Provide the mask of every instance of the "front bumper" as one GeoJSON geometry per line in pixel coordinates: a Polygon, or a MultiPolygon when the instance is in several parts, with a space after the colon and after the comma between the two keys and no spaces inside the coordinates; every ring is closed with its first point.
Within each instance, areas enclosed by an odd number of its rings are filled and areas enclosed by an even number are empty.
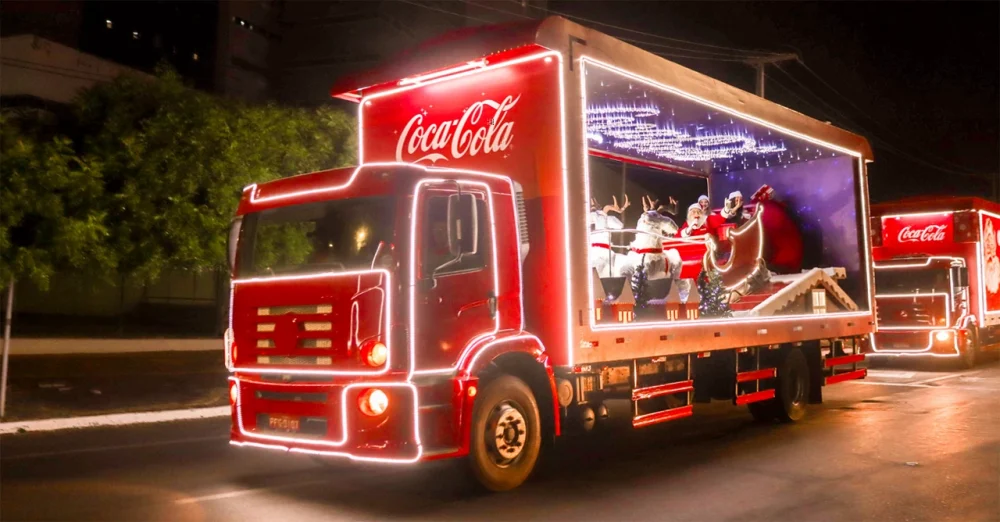
{"type": "Polygon", "coordinates": [[[872,356],[956,357],[960,355],[959,347],[964,343],[965,330],[943,328],[934,330],[883,330],[873,335],[867,349],[867,355],[872,356]]]}
{"type": "Polygon", "coordinates": [[[420,435],[417,389],[413,384],[405,382],[357,382],[348,384],[268,382],[255,377],[230,377],[232,407],[231,444],[334,457],[345,457],[353,460],[395,463],[410,463],[421,459],[423,452],[420,435]],[[382,415],[371,417],[361,412],[357,400],[367,389],[379,388],[389,396],[389,406],[382,415]],[[282,419],[277,429],[273,428],[270,419],[282,419]],[[289,419],[293,419],[296,428],[287,432],[289,419]]]}

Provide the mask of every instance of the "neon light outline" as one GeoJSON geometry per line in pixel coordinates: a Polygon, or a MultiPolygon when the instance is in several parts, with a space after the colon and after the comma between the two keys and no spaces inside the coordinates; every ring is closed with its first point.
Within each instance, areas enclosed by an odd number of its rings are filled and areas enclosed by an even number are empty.
{"type": "MultiPolygon", "coordinates": [[[[610,65],[586,55],[579,57],[582,111],[586,111],[586,67],[589,63],[664,91],[675,94],[692,101],[756,123],[814,144],[829,148],[856,158],[863,164],[864,159],[862,153],[843,148],[791,130],[764,120],[690,94],[686,92],[610,65]]],[[[597,325],[594,321],[594,313],[588,313],[592,332],[607,332],[666,328],[679,328],[715,324],[733,324],[732,319],[710,320],[659,321],[638,323],[597,325]]],[[[874,287],[870,268],[867,275],[869,285],[868,292],[868,312],[860,312],[778,316],[770,318],[757,318],[741,323],[766,323],[793,320],[811,320],[837,318],[874,318],[874,311],[872,306],[874,287]]],[[[584,184],[586,198],[583,204],[588,205],[590,199],[589,182],[589,166],[586,142],[586,124],[584,123],[581,138],[584,144],[583,163],[584,184]]],[[[863,187],[863,196],[868,193],[864,168],[856,174],[863,187]]],[[[866,236],[864,242],[867,247],[870,241],[867,223],[862,223],[863,231],[866,236]]],[[[590,307],[593,308],[593,289],[588,282],[588,287],[590,307]]],[[[870,266],[870,248],[866,248],[865,257],[870,266]]],[[[867,197],[864,196],[863,209],[868,207],[867,197]]],[[[566,218],[568,223],[568,211],[566,218]]]]}
{"type": "Polygon", "coordinates": [[[879,350],[876,345],[875,339],[875,335],[871,335],[871,345],[873,352],[866,354],[869,356],[922,356],[948,357],[955,357],[961,355],[957,343],[958,338],[957,331],[953,328],[947,329],[939,329],[928,332],[928,344],[925,348],[918,350],[892,351],[892,349],[884,350],[879,350]],[[939,354],[929,353],[933,348],[936,334],[942,331],[951,332],[951,336],[953,341],[954,354],[939,354]]]}
{"type": "MultiPolygon", "coordinates": [[[[235,405],[237,418],[237,428],[244,437],[284,442],[291,444],[301,443],[332,447],[341,447],[348,441],[349,425],[347,421],[347,393],[351,388],[366,387],[380,388],[395,387],[405,387],[410,389],[413,399],[413,439],[417,447],[417,455],[410,459],[392,459],[373,457],[356,456],[346,452],[327,452],[269,445],[251,442],[245,442],[229,441],[237,445],[253,445],[275,449],[282,448],[288,451],[337,456],[345,456],[355,460],[361,460],[377,462],[411,463],[417,461],[421,458],[423,451],[419,428],[419,409],[417,388],[410,382],[374,382],[352,383],[344,386],[341,392],[340,406],[343,438],[338,442],[271,435],[263,435],[246,431],[243,427],[241,402],[242,394],[240,387],[241,379],[231,376],[228,380],[236,384],[237,398],[235,405]]],[[[325,386],[322,382],[318,386],[325,386]]],[[[309,386],[317,386],[315,383],[309,386]]]]}
{"type": "MultiPolygon", "coordinates": [[[[876,294],[876,299],[913,299],[922,297],[945,296],[946,325],[950,327],[953,323],[951,322],[952,294],[941,292],[930,292],[928,293],[896,294],[876,294]]],[[[932,330],[936,329],[940,330],[942,328],[933,326],[887,326],[878,328],[879,331],[920,330],[932,330]]]]}
{"type": "Polygon", "coordinates": [[[481,59],[470,61],[465,64],[427,74],[401,79],[397,84],[401,86],[406,85],[421,85],[428,81],[445,76],[448,76],[473,69],[484,67],[486,66],[486,59],[481,59]]]}
{"type": "MultiPolygon", "coordinates": [[[[479,181],[457,180],[449,180],[442,178],[426,178],[417,182],[414,188],[411,219],[410,272],[409,321],[410,333],[409,338],[410,358],[410,369],[407,380],[411,380],[417,366],[416,361],[416,310],[415,297],[417,285],[416,272],[416,254],[419,193],[422,186],[427,184],[438,183],[454,182],[460,185],[468,185],[480,187],[485,190],[490,210],[490,222],[492,234],[492,270],[494,285],[494,292],[498,300],[500,296],[499,277],[499,266],[497,258],[496,235],[496,221],[492,191],[488,184],[479,181]]],[[[494,331],[485,335],[492,335],[500,330],[500,315],[498,311],[494,319],[494,331]]]]}
{"type": "MultiPolygon", "coordinates": [[[[385,275],[385,284],[387,288],[383,304],[389,315],[392,311],[392,283],[391,274],[385,269],[375,269],[338,272],[321,272],[309,274],[248,278],[244,279],[236,279],[231,282],[229,321],[229,330],[233,330],[233,309],[232,304],[234,297],[236,284],[251,284],[281,281],[303,280],[323,278],[350,277],[356,276],[360,279],[363,275],[381,274],[385,275]]],[[[385,332],[385,343],[389,352],[386,362],[380,370],[363,371],[357,370],[331,370],[309,369],[235,367],[231,357],[229,344],[226,348],[227,353],[226,357],[229,364],[227,368],[231,373],[238,372],[257,374],[316,375],[344,376],[381,375],[389,371],[391,367],[392,339],[390,325],[387,320],[385,332]]]]}
{"type": "Polygon", "coordinates": [[[977,249],[977,263],[979,266],[978,272],[981,285],[980,299],[981,303],[981,323],[985,326],[985,318],[988,316],[1000,316],[1000,310],[995,311],[991,311],[987,309],[985,294],[986,294],[984,265],[985,261],[985,254],[982,250],[982,243],[984,239],[985,231],[985,221],[984,216],[989,216],[995,219],[1000,219],[1000,215],[984,210],[979,210],[979,237],[976,243],[977,249]]]}

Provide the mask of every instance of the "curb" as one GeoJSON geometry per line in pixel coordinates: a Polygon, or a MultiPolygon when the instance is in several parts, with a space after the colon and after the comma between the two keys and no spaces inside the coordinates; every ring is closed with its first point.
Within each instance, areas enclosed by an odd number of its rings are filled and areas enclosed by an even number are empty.
{"type": "Polygon", "coordinates": [[[51,419],[46,419],[19,421],[0,423],[0,434],[15,434],[21,431],[28,432],[38,432],[97,427],[116,426],[222,417],[229,416],[231,412],[231,406],[216,407],[117,414],[51,419]]]}

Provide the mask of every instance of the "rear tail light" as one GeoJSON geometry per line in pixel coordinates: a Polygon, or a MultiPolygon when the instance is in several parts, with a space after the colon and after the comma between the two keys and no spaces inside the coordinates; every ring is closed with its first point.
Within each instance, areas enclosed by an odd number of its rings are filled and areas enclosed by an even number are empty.
{"type": "Polygon", "coordinates": [[[954,240],[958,242],[973,242],[978,240],[979,236],[979,224],[978,220],[979,214],[971,211],[953,212],[953,218],[954,240]]]}
{"type": "Polygon", "coordinates": [[[229,395],[231,403],[234,404],[236,403],[238,396],[238,390],[237,385],[234,381],[234,383],[231,383],[230,391],[229,395]]]}
{"type": "Polygon", "coordinates": [[[882,247],[882,223],[881,216],[872,216],[870,220],[870,238],[873,247],[882,247]]]}
{"type": "Polygon", "coordinates": [[[382,389],[374,388],[366,391],[359,396],[359,408],[361,412],[368,416],[375,417],[381,415],[387,410],[389,403],[389,399],[386,393],[382,389]]]}

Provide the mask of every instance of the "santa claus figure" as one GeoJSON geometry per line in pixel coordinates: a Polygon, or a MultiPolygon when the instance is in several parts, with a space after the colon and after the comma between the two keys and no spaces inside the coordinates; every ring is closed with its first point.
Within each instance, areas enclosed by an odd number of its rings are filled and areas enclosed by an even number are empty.
{"type": "Polygon", "coordinates": [[[701,195],[698,199],[697,204],[701,210],[702,215],[698,225],[703,228],[706,224],[708,217],[711,213],[710,206],[710,201],[707,195],[701,195]]]}
{"type": "Polygon", "coordinates": [[[696,203],[689,206],[687,215],[687,219],[680,229],[679,232],[680,237],[687,237],[704,235],[708,232],[706,224],[706,216],[703,208],[700,203],[696,203]]]}
{"type": "MultiPolygon", "coordinates": [[[[681,228],[678,234],[680,237],[689,238],[706,235],[708,231],[704,209],[699,199],[699,203],[693,204],[688,208],[688,212],[687,219],[681,228]]],[[[693,280],[689,279],[680,279],[678,282],[678,295],[681,305],[684,310],[689,298],[693,280]]]]}
{"type": "Polygon", "coordinates": [[[721,211],[721,215],[727,224],[732,224],[739,226],[751,218],[748,213],[744,210],[743,201],[743,197],[740,191],[733,191],[725,201],[725,206],[721,211]]]}
{"type": "Polygon", "coordinates": [[[681,258],[676,250],[663,251],[663,239],[675,236],[678,230],[676,224],[668,215],[676,212],[676,201],[670,198],[670,205],[662,205],[648,197],[643,197],[643,205],[645,211],[636,224],[637,235],[630,245],[630,251],[619,275],[630,280],[639,269],[643,269],[647,280],[655,280],[667,278],[676,279],[680,276],[681,258]]]}
{"type": "Polygon", "coordinates": [[[612,248],[610,230],[620,230],[624,227],[622,221],[610,213],[623,214],[630,204],[626,195],[623,205],[619,207],[617,200],[613,196],[613,205],[606,205],[602,210],[596,200],[591,199],[591,210],[587,220],[591,231],[590,263],[591,267],[597,270],[599,277],[606,278],[616,276],[615,265],[615,253],[612,248]]]}

